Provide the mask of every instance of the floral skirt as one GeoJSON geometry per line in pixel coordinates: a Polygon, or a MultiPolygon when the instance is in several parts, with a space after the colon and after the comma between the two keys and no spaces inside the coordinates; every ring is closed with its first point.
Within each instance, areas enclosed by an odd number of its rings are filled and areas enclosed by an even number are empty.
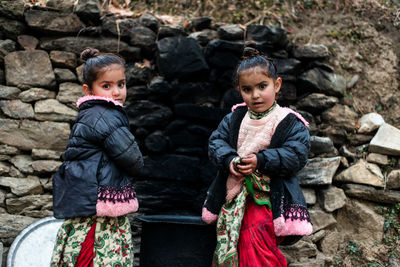
{"type": "Polygon", "coordinates": [[[113,217],[102,217],[92,216],[90,217],[67,219],[60,228],[57,235],[56,242],[53,252],[51,263],[51,267],[68,266],[74,266],[80,254],[83,243],[93,225],[95,228],[93,252],[92,251],[93,266],[113,266],[117,267],[128,266],[133,266],[133,251],[131,227],[127,216],[113,217]]]}
{"type": "Polygon", "coordinates": [[[284,239],[275,236],[273,225],[273,219],[272,212],[266,205],[259,205],[254,202],[252,198],[247,198],[245,212],[242,222],[239,240],[238,244],[239,264],[240,267],[262,267],[266,266],[273,267],[286,267],[287,263],[286,259],[278,247],[278,244],[284,239]]]}

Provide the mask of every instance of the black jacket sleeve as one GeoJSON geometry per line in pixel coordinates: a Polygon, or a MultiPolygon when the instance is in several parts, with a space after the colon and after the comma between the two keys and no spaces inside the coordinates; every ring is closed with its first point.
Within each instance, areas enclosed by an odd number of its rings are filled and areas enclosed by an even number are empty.
{"type": "Polygon", "coordinates": [[[208,154],[211,161],[220,169],[225,170],[229,169],[229,164],[232,159],[238,155],[237,151],[229,143],[229,129],[230,119],[233,113],[230,113],[224,117],[224,118],[220,123],[218,127],[211,135],[209,139],[209,145],[208,154]]]}
{"type": "Polygon", "coordinates": [[[308,153],[310,146],[309,142],[310,136],[308,130],[300,120],[295,119],[295,122],[288,128],[282,129],[284,132],[279,133],[275,132],[275,134],[281,134],[285,136],[283,139],[282,144],[278,147],[261,150],[256,154],[258,162],[257,167],[260,172],[271,177],[291,177],[304,167],[308,159],[308,153]]]}

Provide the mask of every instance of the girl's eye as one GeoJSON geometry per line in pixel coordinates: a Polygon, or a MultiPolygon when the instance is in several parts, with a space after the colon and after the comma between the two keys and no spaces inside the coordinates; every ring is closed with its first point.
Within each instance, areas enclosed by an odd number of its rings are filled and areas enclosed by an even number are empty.
{"type": "Polygon", "coordinates": [[[106,84],[104,85],[103,86],[104,89],[109,89],[110,87],[110,85],[108,84],[106,84]]]}
{"type": "Polygon", "coordinates": [[[125,83],[120,83],[119,82],[118,87],[123,88],[125,85],[125,83]]]}
{"type": "Polygon", "coordinates": [[[268,86],[265,84],[260,84],[259,87],[260,89],[264,89],[268,86]]]}
{"type": "Polygon", "coordinates": [[[251,91],[252,90],[248,87],[243,87],[242,90],[243,92],[247,93],[251,91]]]}

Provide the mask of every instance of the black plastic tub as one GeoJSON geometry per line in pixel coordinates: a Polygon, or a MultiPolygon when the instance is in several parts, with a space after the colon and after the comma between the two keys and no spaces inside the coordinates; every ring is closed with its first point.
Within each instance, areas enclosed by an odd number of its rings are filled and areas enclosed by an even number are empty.
{"type": "Polygon", "coordinates": [[[170,215],[147,215],[138,217],[139,220],[142,221],[142,231],[140,253],[140,267],[196,267],[211,267],[213,253],[216,245],[216,238],[215,225],[207,225],[202,221],[200,216],[170,215]]]}

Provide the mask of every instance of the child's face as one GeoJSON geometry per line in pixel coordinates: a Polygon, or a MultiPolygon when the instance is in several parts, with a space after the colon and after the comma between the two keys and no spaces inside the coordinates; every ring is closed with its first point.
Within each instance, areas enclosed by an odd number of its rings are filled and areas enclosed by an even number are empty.
{"type": "Polygon", "coordinates": [[[275,80],[265,74],[261,68],[257,67],[243,71],[239,76],[239,85],[238,89],[242,96],[246,104],[252,111],[260,113],[265,111],[269,109],[273,104],[275,100],[276,96],[280,89],[282,80],[279,77],[275,80]]]}
{"type": "Polygon", "coordinates": [[[94,81],[91,90],[85,83],[83,86],[85,93],[108,98],[111,98],[123,104],[125,102],[127,93],[125,72],[124,68],[117,64],[113,64],[107,68],[99,74],[97,80],[94,81]]]}

